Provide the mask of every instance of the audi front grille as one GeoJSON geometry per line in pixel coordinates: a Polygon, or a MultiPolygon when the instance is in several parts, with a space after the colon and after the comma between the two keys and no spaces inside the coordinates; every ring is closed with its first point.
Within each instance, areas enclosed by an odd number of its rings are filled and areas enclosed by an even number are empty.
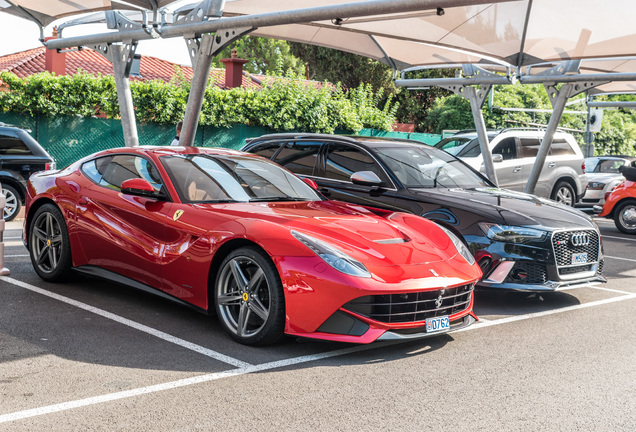
{"type": "Polygon", "coordinates": [[[565,276],[570,276],[579,273],[596,272],[599,260],[600,244],[600,238],[598,234],[595,230],[578,230],[574,231],[561,231],[553,233],[552,238],[552,243],[556,264],[560,275],[565,276]],[[582,254],[586,254],[586,262],[577,262],[574,258],[582,256],[582,254]]]}
{"type": "Polygon", "coordinates": [[[383,323],[399,323],[420,322],[433,317],[451,315],[466,310],[470,304],[473,285],[464,285],[456,287],[438,290],[407,293],[380,295],[370,295],[357,298],[344,305],[344,309],[383,323]]]}

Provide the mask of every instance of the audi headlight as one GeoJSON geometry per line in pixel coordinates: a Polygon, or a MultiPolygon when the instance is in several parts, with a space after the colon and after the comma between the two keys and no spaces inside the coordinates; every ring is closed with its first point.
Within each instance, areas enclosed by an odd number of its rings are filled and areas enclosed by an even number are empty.
{"type": "Polygon", "coordinates": [[[439,225],[442,230],[446,233],[454,245],[457,250],[460,254],[469,264],[474,265],[475,261],[474,257],[463,241],[458,237],[451,231],[446,228],[439,225]]]}
{"type": "Polygon", "coordinates": [[[328,264],[335,269],[343,273],[348,275],[367,278],[372,276],[363,264],[341,251],[327,243],[304,234],[292,230],[291,234],[297,239],[328,264]]]}
{"type": "Polygon", "coordinates": [[[605,187],[605,183],[599,182],[589,182],[587,186],[587,189],[592,190],[601,190],[605,187]]]}
{"type": "Polygon", "coordinates": [[[493,240],[512,243],[523,243],[534,240],[540,240],[544,238],[546,234],[544,231],[525,227],[502,225],[487,223],[479,223],[480,228],[488,238],[493,240]]]}

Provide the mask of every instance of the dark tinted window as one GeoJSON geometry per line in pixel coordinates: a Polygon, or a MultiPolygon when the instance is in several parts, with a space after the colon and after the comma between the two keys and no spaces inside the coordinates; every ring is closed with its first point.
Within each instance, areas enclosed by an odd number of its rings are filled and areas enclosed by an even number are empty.
{"type": "Polygon", "coordinates": [[[251,148],[249,152],[262,156],[270,160],[282,144],[281,142],[276,142],[274,143],[266,143],[257,145],[251,148]]]}
{"type": "Polygon", "coordinates": [[[389,168],[394,172],[396,176],[405,187],[422,188],[474,188],[491,186],[485,179],[459,160],[445,153],[425,146],[419,147],[411,146],[407,147],[396,146],[392,147],[375,148],[376,153],[389,168]]]}
{"type": "Polygon", "coordinates": [[[147,180],[158,193],[162,186],[161,179],[156,168],[151,162],[144,158],[133,155],[119,155],[113,157],[108,165],[105,169],[101,180],[99,184],[112,189],[119,190],[123,181],[134,178],[141,178],[147,180]]]}
{"type": "Polygon", "coordinates": [[[568,142],[562,139],[560,140],[554,140],[551,145],[551,155],[574,155],[576,154],[574,150],[568,142]]]}
{"type": "Polygon", "coordinates": [[[517,157],[516,150],[516,143],[514,137],[510,137],[504,139],[493,148],[492,154],[501,154],[504,160],[514,159],[517,157]]]}
{"type": "Polygon", "coordinates": [[[280,151],[276,157],[275,162],[283,166],[293,172],[299,175],[313,175],[317,160],[319,151],[322,144],[321,142],[298,142],[296,143],[287,143],[280,151]]]}
{"type": "Polygon", "coordinates": [[[96,159],[92,160],[83,164],[81,168],[82,172],[90,179],[95,182],[99,184],[102,178],[104,171],[112,157],[103,157],[96,159]]]}
{"type": "Polygon", "coordinates": [[[531,157],[537,157],[538,151],[540,144],[540,140],[537,138],[522,137],[524,138],[520,138],[521,150],[520,158],[531,157]]]}
{"type": "Polygon", "coordinates": [[[330,179],[349,181],[352,174],[361,171],[372,171],[386,184],[388,180],[383,170],[369,154],[357,148],[342,144],[330,144],[327,156],[325,176],[330,179]]]}
{"type": "Polygon", "coordinates": [[[0,154],[7,154],[28,155],[32,154],[30,150],[22,140],[18,136],[16,133],[9,131],[0,132],[0,154]]]}

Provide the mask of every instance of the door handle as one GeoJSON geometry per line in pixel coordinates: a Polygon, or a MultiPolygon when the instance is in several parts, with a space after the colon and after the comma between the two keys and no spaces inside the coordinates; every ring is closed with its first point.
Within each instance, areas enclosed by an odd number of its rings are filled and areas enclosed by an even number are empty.
{"type": "Polygon", "coordinates": [[[550,162],[548,165],[549,168],[552,168],[556,166],[556,164],[554,162],[550,162]]]}
{"type": "Polygon", "coordinates": [[[519,166],[518,166],[513,169],[513,173],[517,173],[517,172],[521,171],[522,168],[519,166]]]}

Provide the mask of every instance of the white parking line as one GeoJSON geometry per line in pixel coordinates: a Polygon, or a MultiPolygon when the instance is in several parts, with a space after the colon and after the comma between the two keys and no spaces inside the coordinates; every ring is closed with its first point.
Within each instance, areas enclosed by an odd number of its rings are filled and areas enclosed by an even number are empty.
{"type": "Polygon", "coordinates": [[[22,257],[29,257],[29,254],[20,254],[18,255],[6,255],[3,257],[7,258],[22,257]]]}
{"type": "MultiPolygon", "coordinates": [[[[171,389],[213,381],[225,378],[300,364],[327,358],[340,356],[403,342],[393,342],[357,346],[329,352],[297,357],[290,359],[261,364],[242,367],[238,369],[223,372],[208,374],[190,378],[114,393],[27,410],[0,415],[0,424],[21,419],[83,407],[171,389]]],[[[464,329],[455,332],[469,331],[519,321],[551,315],[623,301],[636,299],[636,293],[627,295],[553,310],[494,320],[483,320],[464,329]]]]}
{"type": "Polygon", "coordinates": [[[250,363],[244,362],[176,337],[144,325],[103,310],[80,302],[64,296],[50,292],[27,283],[5,276],[0,278],[2,280],[15,285],[57,300],[82,309],[103,317],[109,319],[177,345],[222,362],[229,364],[238,368],[243,368],[252,366],[250,363]]]}
{"type": "Polygon", "coordinates": [[[617,257],[609,256],[606,255],[603,257],[607,258],[621,260],[633,262],[636,262],[636,259],[631,259],[627,258],[617,257]]]}
{"type": "Polygon", "coordinates": [[[24,245],[22,241],[4,241],[5,248],[6,247],[11,247],[20,246],[24,247],[24,245]]]}
{"type": "Polygon", "coordinates": [[[622,240],[629,241],[636,241],[636,239],[631,238],[627,238],[614,236],[603,235],[601,236],[604,240],[606,238],[622,240]]]}
{"type": "Polygon", "coordinates": [[[0,415],[0,424],[21,419],[73,409],[85,406],[98,404],[146,394],[213,381],[225,378],[294,365],[358,352],[388,345],[392,343],[382,343],[371,345],[361,345],[328,352],[309,355],[257,365],[252,365],[228,371],[208,374],[140,388],[57,404],[8,414],[0,415]]]}

